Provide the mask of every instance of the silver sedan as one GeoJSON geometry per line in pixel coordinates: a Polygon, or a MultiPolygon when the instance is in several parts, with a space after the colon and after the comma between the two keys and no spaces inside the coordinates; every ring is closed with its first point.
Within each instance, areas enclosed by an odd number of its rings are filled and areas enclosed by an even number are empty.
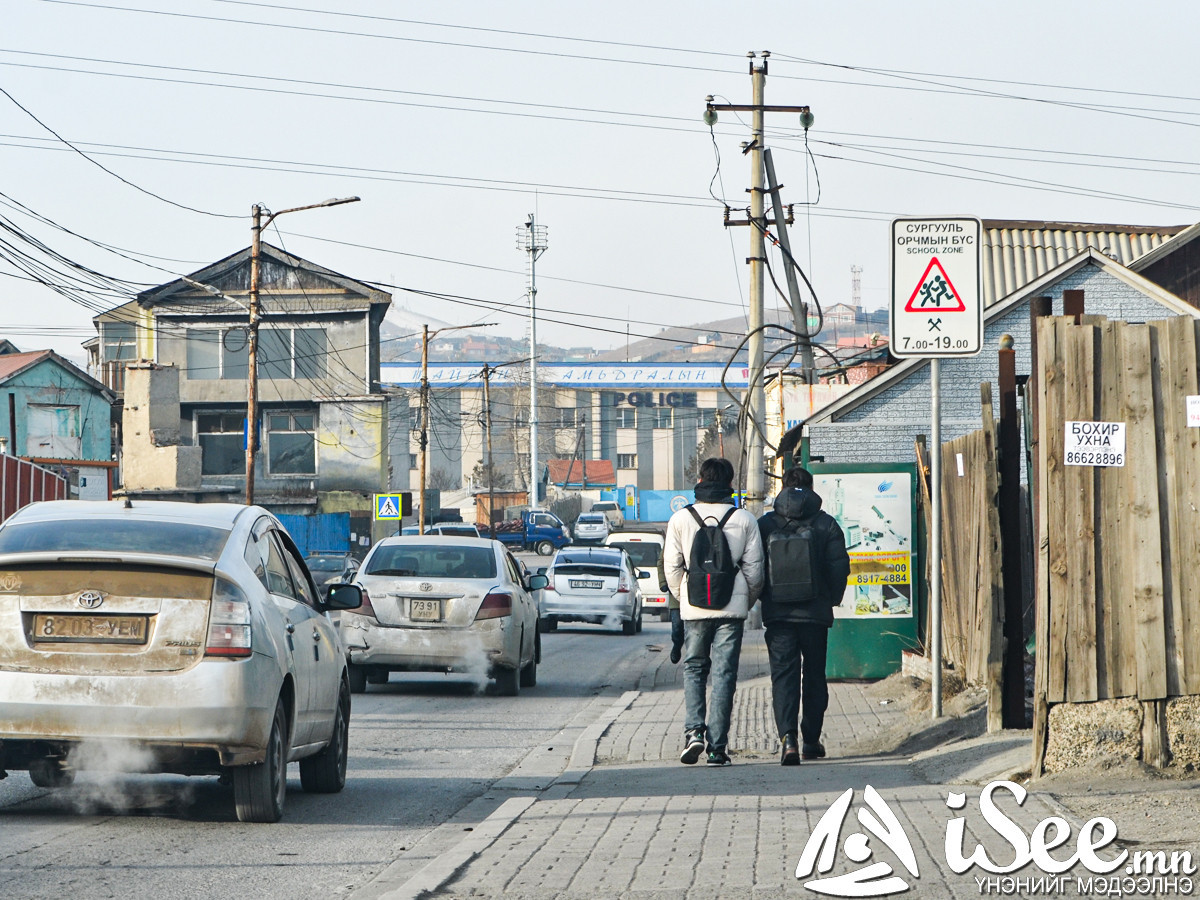
{"type": "Polygon", "coordinates": [[[495,680],[498,693],[510,696],[535,685],[540,654],[537,603],[532,594],[547,583],[544,575],[529,576],[499,541],[465,537],[405,535],[383,539],[374,546],[358,571],[358,582],[364,589],[364,602],[358,610],[340,615],[340,630],[348,653],[351,690],[364,691],[368,682],[385,683],[391,671],[431,671],[468,673],[495,680]]]}
{"type": "Polygon", "coordinates": [[[344,651],[326,610],[357,607],[362,591],[354,585],[337,585],[323,602],[296,547],[278,520],[264,509],[230,504],[59,501],[33,504],[17,512],[0,527],[0,769],[27,770],[35,784],[45,787],[69,786],[78,770],[118,768],[122,771],[230,775],[237,817],[242,821],[276,821],[282,816],[288,762],[299,761],[302,786],[310,792],[338,792],[346,781],[350,696],[344,651]]]}

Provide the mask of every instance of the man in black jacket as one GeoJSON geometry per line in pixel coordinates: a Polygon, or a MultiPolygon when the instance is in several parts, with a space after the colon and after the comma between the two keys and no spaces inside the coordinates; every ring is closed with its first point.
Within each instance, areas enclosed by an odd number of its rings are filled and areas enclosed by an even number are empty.
{"type": "MultiPolygon", "coordinates": [[[[821,510],[822,498],[813,491],[812,473],[798,466],[786,471],[772,511],[758,519],[767,565],[765,584],[761,594],[763,620],[772,680],[773,708],[781,744],[781,764],[786,766],[826,756],[820,739],[824,714],[828,705],[826,666],[828,632],[833,623],[833,607],[840,604],[851,568],[843,533],[835,518],[821,510]],[[772,533],[804,531],[811,568],[811,597],[801,600],[787,600],[778,582],[783,573],[771,571],[770,552],[772,533]],[[797,718],[802,746],[797,743],[797,718]]],[[[777,553],[784,549],[782,544],[777,544],[777,553]]]]}

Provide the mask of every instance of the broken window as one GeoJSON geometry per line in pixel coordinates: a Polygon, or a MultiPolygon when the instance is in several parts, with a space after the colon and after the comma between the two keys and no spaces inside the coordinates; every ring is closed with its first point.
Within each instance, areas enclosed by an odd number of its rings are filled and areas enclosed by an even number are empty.
{"type": "Polygon", "coordinates": [[[273,412],[267,416],[267,446],[269,475],[310,475],[316,473],[315,456],[315,415],[311,413],[281,413],[273,412]]]}
{"type": "Polygon", "coordinates": [[[213,413],[206,412],[196,414],[196,429],[197,441],[202,450],[202,475],[244,475],[246,467],[245,444],[245,418],[242,412],[233,413],[229,412],[213,413]]]}

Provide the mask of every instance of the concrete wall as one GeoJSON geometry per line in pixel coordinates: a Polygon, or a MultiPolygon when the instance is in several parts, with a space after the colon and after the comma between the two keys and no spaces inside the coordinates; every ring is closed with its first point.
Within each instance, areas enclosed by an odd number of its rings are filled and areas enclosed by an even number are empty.
{"type": "Polygon", "coordinates": [[[129,491],[195,489],[201,485],[201,452],[199,447],[180,445],[179,372],[176,368],[143,363],[129,366],[126,371],[122,428],[122,478],[124,488],[129,491]]]}
{"type": "MultiPolygon", "coordinates": [[[[913,445],[916,435],[930,433],[930,372],[927,363],[831,423],[814,423],[808,427],[811,454],[829,463],[911,462],[914,458],[913,445]]],[[[1018,375],[1028,375],[1031,365],[1031,345],[1028,304],[1023,302],[999,319],[985,325],[983,351],[975,357],[941,360],[941,440],[948,441],[981,427],[979,385],[986,380],[993,385],[993,403],[997,405],[998,360],[999,338],[1005,333],[1013,335],[1018,375]]],[[[1053,298],[1053,313],[1061,316],[1063,290],[1078,289],[1085,291],[1085,312],[1137,323],[1176,315],[1153,299],[1090,263],[1042,293],[1053,298]]]]}

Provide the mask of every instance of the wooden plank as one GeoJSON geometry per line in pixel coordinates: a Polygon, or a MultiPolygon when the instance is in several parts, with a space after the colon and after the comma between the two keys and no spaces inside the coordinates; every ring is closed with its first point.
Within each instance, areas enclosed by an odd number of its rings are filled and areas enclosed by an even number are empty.
{"type": "Polygon", "coordinates": [[[1131,570],[1137,681],[1137,697],[1142,701],[1164,699],[1167,693],[1162,557],[1159,522],[1158,459],[1151,366],[1151,329],[1144,325],[1129,325],[1118,332],[1127,410],[1126,494],[1124,498],[1125,550],[1123,561],[1131,570]]]}
{"type": "Polygon", "coordinates": [[[986,578],[981,585],[981,598],[985,606],[988,631],[985,666],[988,703],[987,710],[987,728],[990,733],[1004,729],[1004,666],[1003,589],[1001,573],[1001,534],[998,501],[999,478],[997,456],[997,439],[990,383],[981,383],[982,431],[982,463],[980,476],[977,481],[982,509],[979,519],[981,529],[986,578]]]}
{"type": "Polygon", "coordinates": [[[943,654],[968,681],[976,680],[970,668],[969,633],[971,600],[969,594],[970,559],[968,545],[971,535],[960,527],[965,515],[963,478],[958,475],[957,456],[964,451],[965,438],[959,438],[942,445],[942,480],[943,622],[943,654]]]}
{"type": "MultiPolygon", "coordinates": [[[[1106,467],[1099,470],[1097,492],[1097,589],[1099,600],[1097,613],[1098,669],[1098,695],[1100,699],[1111,699],[1136,695],[1136,669],[1133,665],[1136,636],[1132,611],[1132,585],[1129,567],[1125,564],[1122,488],[1128,467],[1106,467]]],[[[1123,323],[1107,322],[1100,331],[1099,390],[1099,416],[1102,421],[1126,421],[1126,413],[1117,331],[1125,327],[1123,323]]]]}
{"type": "Polygon", "coordinates": [[[1046,643],[1048,672],[1047,698],[1050,703],[1067,700],[1067,641],[1070,625],[1069,617],[1071,598],[1066,555],[1066,492],[1063,460],[1064,448],[1065,399],[1064,362],[1067,351],[1067,336],[1073,325],[1065,318],[1050,319],[1054,333],[1052,357],[1048,352],[1042,364],[1041,376],[1045,384],[1045,403],[1042,410],[1043,423],[1046,505],[1044,530],[1047,540],[1046,558],[1049,593],[1049,627],[1046,643]]]}
{"type": "Polygon", "coordinates": [[[1043,774],[1048,729],[1050,648],[1049,630],[1050,610],[1048,567],[1049,543],[1048,508],[1049,482],[1046,417],[1045,413],[1049,392],[1043,370],[1046,360],[1056,356],[1056,333],[1053,321],[1047,316],[1033,315],[1033,305],[1046,306],[1043,298],[1036,298],[1031,302],[1032,328],[1033,389],[1030,393],[1033,399],[1034,440],[1033,493],[1031,500],[1034,513],[1034,551],[1035,643],[1032,773],[1035,778],[1043,774]]]}
{"type": "MultiPolygon", "coordinates": [[[[1097,698],[1095,551],[1094,536],[1095,526],[1094,493],[1095,467],[1080,465],[1063,465],[1064,513],[1063,554],[1068,626],[1065,638],[1066,658],[1066,699],[1071,702],[1093,702],[1097,698]]],[[[1065,336],[1063,382],[1063,421],[1096,421],[1094,380],[1095,362],[1095,327],[1080,325],[1068,329],[1065,336]]]]}
{"type": "Polygon", "coordinates": [[[1198,394],[1196,321],[1187,316],[1179,316],[1161,323],[1152,323],[1159,336],[1159,363],[1155,368],[1161,379],[1157,424],[1162,435],[1159,493],[1163,500],[1163,536],[1168,692],[1171,696],[1200,693],[1200,643],[1188,637],[1200,623],[1200,516],[1200,458],[1200,430],[1186,426],[1186,396],[1198,394]]]}

